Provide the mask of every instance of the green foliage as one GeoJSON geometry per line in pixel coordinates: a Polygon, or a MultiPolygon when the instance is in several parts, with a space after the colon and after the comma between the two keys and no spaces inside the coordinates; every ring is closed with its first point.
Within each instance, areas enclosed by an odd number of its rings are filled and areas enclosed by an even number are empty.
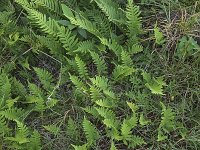
{"type": "Polygon", "coordinates": [[[98,141],[99,136],[100,136],[98,131],[90,121],[85,118],[84,117],[83,124],[83,129],[85,133],[87,140],[87,142],[89,145],[95,143],[96,141],[97,139],[98,141]]]}
{"type": "MultiPolygon", "coordinates": [[[[34,150],[47,149],[73,149],[77,150],[102,149],[109,149],[113,150],[122,149],[175,149],[179,148],[188,149],[194,149],[193,145],[198,148],[199,135],[194,133],[199,128],[198,119],[198,104],[199,92],[192,90],[198,88],[199,52],[198,38],[191,37],[191,33],[186,36],[182,35],[186,30],[180,32],[181,36],[175,34],[175,37],[182,37],[175,50],[166,50],[165,41],[170,47],[170,43],[157,26],[158,22],[154,28],[155,43],[161,46],[157,46],[150,41],[152,26],[157,18],[164,17],[162,10],[156,18],[152,18],[151,10],[158,11],[161,3],[165,5],[164,1],[157,3],[157,0],[139,3],[129,0],[125,1],[119,0],[87,0],[83,1],[73,0],[17,0],[13,1],[9,0],[0,2],[1,6],[0,11],[0,115],[0,149],[29,149],[34,150]],[[194,60],[197,69],[192,75],[188,74],[182,82],[181,86],[176,85],[177,77],[181,77],[184,71],[177,68],[169,68],[170,64],[174,64],[173,58],[183,60],[178,64],[187,63],[188,67],[194,60]],[[187,86],[187,91],[183,94],[178,92],[187,86]],[[187,127],[196,127],[189,132],[187,131],[187,127]],[[153,73],[162,77],[153,77],[149,72],[153,73]],[[195,81],[192,87],[188,84],[193,80],[195,81]],[[161,107],[156,103],[162,99],[161,107]],[[178,86],[177,91],[173,91],[174,86],[178,86]],[[185,101],[189,97],[195,101],[185,101]],[[167,87],[164,79],[166,79],[168,85],[167,87]],[[179,71],[179,74],[172,74],[179,71]],[[175,51],[175,55],[170,54],[175,51]]],[[[170,18],[162,23],[170,22],[170,28],[173,24],[170,13],[170,18]]]]}

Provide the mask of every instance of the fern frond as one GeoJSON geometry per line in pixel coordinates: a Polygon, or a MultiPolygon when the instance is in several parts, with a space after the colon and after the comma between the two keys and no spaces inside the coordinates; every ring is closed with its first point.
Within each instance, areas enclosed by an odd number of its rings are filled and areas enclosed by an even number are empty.
{"type": "Polygon", "coordinates": [[[16,120],[15,120],[17,123],[17,128],[18,126],[17,133],[16,131],[15,137],[6,137],[7,140],[19,143],[20,144],[22,144],[30,142],[28,138],[29,132],[27,127],[22,123],[16,120]]]}
{"type": "Polygon", "coordinates": [[[30,142],[28,144],[29,149],[32,150],[41,150],[42,149],[41,138],[41,137],[38,131],[34,130],[30,138],[29,139],[30,142]]]}
{"type": "Polygon", "coordinates": [[[88,106],[84,108],[81,108],[86,112],[92,115],[93,117],[98,118],[99,118],[99,114],[95,108],[91,106],[88,106]]]}
{"type": "Polygon", "coordinates": [[[114,39],[110,39],[100,38],[101,43],[106,46],[111,50],[112,50],[117,57],[120,58],[121,54],[122,50],[123,52],[123,47],[117,43],[114,39]]]}
{"type": "Polygon", "coordinates": [[[58,14],[61,14],[62,10],[61,12],[61,8],[58,0],[34,0],[33,2],[38,5],[48,9],[58,14]]]}
{"type": "Polygon", "coordinates": [[[69,137],[73,137],[75,141],[79,136],[79,129],[76,122],[70,117],[69,118],[67,124],[67,134],[69,137]]]}
{"type": "Polygon", "coordinates": [[[128,52],[123,50],[121,53],[121,57],[122,63],[125,67],[126,66],[132,67],[133,66],[133,62],[131,58],[129,53],[128,52]]]}
{"type": "Polygon", "coordinates": [[[88,41],[79,42],[78,44],[78,48],[73,52],[80,52],[85,54],[89,52],[89,51],[93,51],[94,50],[94,46],[95,46],[93,41],[87,40],[88,41]]]}
{"type": "Polygon", "coordinates": [[[57,22],[53,19],[50,18],[50,16],[47,20],[47,16],[36,10],[32,9],[28,9],[28,18],[33,21],[37,26],[38,24],[38,28],[39,26],[41,30],[45,33],[51,35],[55,37],[57,35],[58,31],[58,26],[57,22]]]}
{"type": "Polygon", "coordinates": [[[134,70],[132,67],[117,65],[119,66],[116,66],[113,72],[113,76],[115,81],[119,81],[119,80],[123,79],[123,78],[128,76],[135,72],[135,68],[134,70]]]}
{"type": "Polygon", "coordinates": [[[81,78],[86,79],[84,80],[88,79],[89,76],[87,68],[85,62],[82,61],[78,55],[76,55],[75,60],[78,67],[78,72],[81,78]]]}
{"type": "Polygon", "coordinates": [[[140,15],[141,13],[138,6],[134,6],[133,2],[132,0],[128,0],[128,5],[127,3],[126,11],[127,25],[129,33],[129,37],[130,37],[134,36],[135,38],[135,35],[139,34],[141,31],[141,19],[140,15]]]}
{"type": "Polygon", "coordinates": [[[75,150],[89,150],[87,148],[87,144],[81,145],[82,146],[77,146],[72,144],[72,145],[74,149],[75,150]]]}
{"type": "Polygon", "coordinates": [[[142,46],[138,44],[135,44],[133,45],[129,47],[128,46],[128,51],[130,55],[136,54],[143,51],[143,47],[142,46]]]}
{"type": "Polygon", "coordinates": [[[30,94],[35,96],[38,97],[43,97],[44,95],[42,90],[36,85],[29,82],[28,85],[30,94]]]}
{"type": "Polygon", "coordinates": [[[100,99],[103,98],[102,94],[100,89],[93,86],[90,87],[90,92],[91,100],[95,102],[95,101],[100,99]]]}
{"type": "Polygon", "coordinates": [[[95,1],[99,7],[105,14],[111,22],[116,23],[124,23],[124,17],[125,19],[124,15],[125,16],[122,10],[120,10],[118,5],[115,1],[111,0],[93,0],[91,1],[95,1]]]}
{"type": "Polygon", "coordinates": [[[100,36],[100,32],[97,30],[96,25],[91,22],[90,20],[85,17],[82,16],[84,15],[81,15],[75,12],[74,14],[71,9],[67,6],[63,4],[62,5],[62,9],[65,16],[69,19],[71,23],[75,25],[80,27],[80,28],[84,29],[93,34],[97,36],[100,36]]]}
{"type": "Polygon", "coordinates": [[[12,81],[12,88],[11,86],[13,94],[15,95],[19,95],[23,97],[25,97],[27,93],[27,92],[24,85],[19,81],[15,78],[13,78],[12,81]]]}
{"type": "Polygon", "coordinates": [[[78,40],[75,35],[73,35],[71,31],[62,26],[63,27],[59,27],[59,29],[57,35],[58,36],[60,41],[63,45],[63,46],[68,52],[72,52],[77,49],[78,40]]]}
{"type": "Polygon", "coordinates": [[[3,111],[0,112],[1,115],[10,120],[16,121],[16,120],[20,121],[18,120],[23,120],[23,116],[25,115],[25,111],[23,109],[17,108],[10,108],[12,109],[7,109],[3,111]]]}
{"type": "Polygon", "coordinates": [[[83,127],[87,140],[88,143],[91,144],[95,143],[96,141],[100,136],[98,131],[94,125],[88,120],[84,117],[83,123],[83,127]]]}
{"type": "Polygon", "coordinates": [[[70,79],[72,82],[77,88],[78,89],[84,92],[84,94],[87,90],[87,89],[84,83],[76,76],[74,76],[70,75],[70,79]]]}
{"type": "Polygon", "coordinates": [[[106,90],[111,88],[109,88],[109,83],[107,78],[103,76],[95,76],[95,78],[92,78],[90,79],[93,85],[94,85],[102,90],[106,90]]]}
{"type": "Polygon", "coordinates": [[[105,60],[98,55],[98,54],[94,52],[90,52],[92,58],[95,65],[96,65],[98,74],[100,75],[105,74],[107,74],[107,68],[105,60]]]}
{"type": "Polygon", "coordinates": [[[51,125],[42,126],[46,129],[46,130],[55,135],[57,135],[59,133],[60,129],[59,127],[53,124],[51,125]]]}
{"type": "Polygon", "coordinates": [[[138,146],[142,146],[140,145],[146,144],[146,143],[142,137],[133,135],[131,138],[131,139],[128,144],[128,147],[131,148],[136,148],[138,146]]]}
{"type": "Polygon", "coordinates": [[[116,118],[116,116],[113,111],[107,108],[99,107],[97,107],[95,108],[102,117],[106,119],[112,119],[116,118]]]}
{"type": "Polygon", "coordinates": [[[53,76],[46,70],[45,69],[37,68],[35,66],[34,70],[36,73],[43,86],[45,90],[50,91],[52,90],[55,85],[53,84],[54,80],[53,76]]]}
{"type": "Polygon", "coordinates": [[[95,101],[96,104],[102,107],[111,108],[115,106],[114,102],[110,99],[102,99],[95,101]]]}
{"type": "Polygon", "coordinates": [[[11,92],[11,85],[10,80],[6,74],[2,73],[0,76],[0,97],[4,100],[5,100],[9,99],[11,92]]]}
{"type": "Polygon", "coordinates": [[[7,123],[5,117],[1,116],[0,117],[0,136],[4,135],[10,131],[10,130],[7,125],[7,123]]]}
{"type": "Polygon", "coordinates": [[[175,114],[172,110],[171,108],[166,108],[166,106],[161,102],[160,101],[162,108],[162,118],[159,128],[163,128],[166,132],[168,132],[172,131],[175,127],[175,114]]]}

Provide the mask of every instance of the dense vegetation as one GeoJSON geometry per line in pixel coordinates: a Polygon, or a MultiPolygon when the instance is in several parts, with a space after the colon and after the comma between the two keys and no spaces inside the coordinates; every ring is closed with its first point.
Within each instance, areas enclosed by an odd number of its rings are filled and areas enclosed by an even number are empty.
{"type": "Polygon", "coordinates": [[[200,149],[200,45],[200,2],[193,0],[179,0],[175,2],[171,0],[65,0],[7,0],[0,2],[0,105],[0,149],[5,150],[19,149],[26,150],[55,150],[59,149],[66,150],[131,150],[135,149],[142,150],[156,150],[169,149],[196,150],[200,149]]]}

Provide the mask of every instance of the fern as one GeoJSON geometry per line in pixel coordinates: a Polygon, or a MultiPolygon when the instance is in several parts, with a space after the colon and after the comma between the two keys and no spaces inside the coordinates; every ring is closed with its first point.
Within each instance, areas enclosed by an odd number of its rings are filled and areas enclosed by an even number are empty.
{"type": "Polygon", "coordinates": [[[171,108],[166,108],[166,106],[161,102],[160,101],[162,108],[162,118],[159,128],[161,128],[165,130],[167,132],[168,132],[172,131],[175,127],[175,114],[172,110],[171,108]]]}
{"type": "Polygon", "coordinates": [[[89,144],[93,144],[100,136],[98,131],[91,122],[84,117],[83,123],[83,127],[87,140],[87,141],[89,144]]]}
{"type": "Polygon", "coordinates": [[[29,142],[28,146],[30,150],[41,150],[42,149],[41,138],[41,137],[38,131],[34,130],[30,138],[29,139],[30,142],[29,142]]]}
{"type": "Polygon", "coordinates": [[[88,106],[84,108],[81,108],[86,112],[92,115],[93,117],[98,118],[99,118],[99,114],[97,110],[92,106],[88,106]]]}
{"type": "Polygon", "coordinates": [[[11,92],[11,86],[10,79],[5,75],[7,74],[1,74],[0,77],[0,96],[2,99],[1,105],[2,105],[3,101],[9,99],[11,92]]]}
{"type": "Polygon", "coordinates": [[[87,68],[85,63],[80,59],[78,55],[76,55],[75,60],[78,67],[78,72],[81,78],[86,79],[84,80],[88,79],[89,76],[87,68]]]}
{"type": "Polygon", "coordinates": [[[98,110],[99,116],[100,114],[103,118],[108,119],[112,119],[116,118],[116,116],[113,111],[107,108],[99,107],[100,108],[96,107],[97,112],[98,110]]]}
{"type": "Polygon", "coordinates": [[[132,67],[133,66],[133,62],[128,52],[124,51],[122,51],[121,54],[122,63],[125,67],[126,66],[132,67]]]}
{"type": "Polygon", "coordinates": [[[104,45],[108,46],[108,48],[112,50],[117,57],[120,58],[121,54],[122,50],[123,52],[123,47],[117,43],[114,39],[110,39],[100,38],[101,43],[104,45]]]}
{"type": "Polygon", "coordinates": [[[34,70],[36,73],[43,86],[45,90],[50,91],[52,90],[55,85],[53,84],[54,80],[53,76],[46,70],[40,68],[36,68],[35,66],[34,70]]]}
{"type": "Polygon", "coordinates": [[[98,54],[94,52],[90,52],[90,53],[95,65],[96,65],[97,69],[98,75],[107,74],[107,68],[105,60],[98,55],[98,54]]]}
{"type": "Polygon", "coordinates": [[[34,3],[38,5],[48,9],[58,14],[61,14],[61,8],[58,0],[34,0],[34,3]]]}
{"type": "Polygon", "coordinates": [[[123,23],[124,21],[124,14],[119,8],[118,4],[112,0],[93,0],[91,1],[95,1],[99,7],[106,15],[111,22],[118,23],[123,23]]]}
{"type": "Polygon", "coordinates": [[[59,133],[60,129],[58,126],[54,125],[45,125],[47,126],[43,126],[46,130],[55,135],[57,135],[59,133]]]}
{"type": "Polygon", "coordinates": [[[145,72],[142,73],[144,79],[147,83],[145,84],[148,89],[150,89],[153,94],[157,94],[164,95],[163,91],[163,87],[167,85],[166,84],[163,80],[163,77],[154,78],[154,77],[152,78],[150,74],[145,72]]]}
{"type": "Polygon", "coordinates": [[[94,85],[102,90],[106,90],[111,88],[109,86],[108,79],[106,77],[102,76],[103,77],[99,76],[97,76],[94,78],[89,79],[91,80],[93,85],[94,85]]]}
{"type": "Polygon", "coordinates": [[[43,32],[53,36],[55,37],[57,34],[58,30],[58,26],[57,22],[53,19],[50,18],[50,16],[47,20],[47,16],[36,10],[32,9],[28,9],[28,14],[29,12],[28,18],[31,20],[40,27],[43,32]]]}
{"type": "Polygon", "coordinates": [[[66,27],[59,27],[57,35],[58,36],[60,41],[63,45],[63,47],[68,51],[66,52],[71,52],[71,53],[75,50],[77,49],[78,40],[75,35],[74,36],[70,30],[65,28],[66,27]]]}
{"type": "Polygon", "coordinates": [[[140,13],[139,8],[138,6],[134,6],[133,2],[132,0],[128,0],[128,2],[127,7],[125,13],[126,11],[127,24],[129,35],[129,37],[133,37],[132,36],[134,37],[141,32],[141,16],[140,18],[141,11],[140,13]]]}
{"type": "Polygon", "coordinates": [[[84,94],[87,90],[87,89],[84,83],[76,76],[74,76],[70,75],[70,79],[72,82],[77,88],[78,89],[82,91],[83,91],[84,94]]]}
{"type": "Polygon", "coordinates": [[[74,149],[75,150],[89,150],[87,148],[87,144],[85,144],[81,146],[77,146],[72,144],[72,145],[74,149]]]}
{"type": "Polygon", "coordinates": [[[125,77],[129,76],[134,72],[136,72],[134,71],[136,70],[131,67],[118,65],[119,66],[116,66],[113,72],[113,77],[115,81],[118,81],[124,78],[125,77]]]}
{"type": "Polygon", "coordinates": [[[28,138],[29,132],[27,127],[22,123],[16,120],[18,129],[17,130],[16,135],[15,133],[15,137],[6,137],[7,140],[19,143],[20,144],[22,144],[30,142],[28,138]]]}
{"type": "Polygon", "coordinates": [[[103,96],[101,92],[101,89],[97,88],[93,86],[90,87],[90,92],[91,100],[95,102],[96,101],[102,98],[103,98],[103,96]]]}
{"type": "Polygon", "coordinates": [[[94,42],[89,40],[81,42],[78,43],[78,48],[73,52],[78,52],[85,53],[85,54],[89,52],[89,51],[93,51],[95,47],[94,46],[94,42]]]}
{"type": "Polygon", "coordinates": [[[19,120],[23,120],[23,116],[25,115],[25,111],[23,109],[15,108],[10,108],[12,109],[7,109],[3,111],[0,112],[1,115],[10,120],[17,121],[15,120],[21,121],[19,120]]]}

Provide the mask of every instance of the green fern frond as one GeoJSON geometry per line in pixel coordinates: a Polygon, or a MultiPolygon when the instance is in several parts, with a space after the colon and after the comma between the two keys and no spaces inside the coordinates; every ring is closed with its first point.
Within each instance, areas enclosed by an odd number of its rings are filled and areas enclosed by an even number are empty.
{"type": "Polygon", "coordinates": [[[101,91],[99,88],[92,86],[90,88],[90,92],[91,100],[95,102],[95,101],[100,99],[103,98],[101,91]]]}
{"type": "Polygon", "coordinates": [[[114,39],[110,39],[100,38],[101,43],[106,46],[111,50],[112,50],[117,57],[120,58],[121,54],[122,50],[123,52],[123,47],[117,43],[114,39]]]}
{"type": "Polygon", "coordinates": [[[47,16],[36,10],[32,9],[28,9],[28,18],[34,22],[44,33],[51,35],[55,37],[57,35],[58,31],[58,26],[57,22],[53,19],[50,18],[50,16],[47,20],[47,16]]]}
{"type": "Polygon", "coordinates": [[[12,88],[11,86],[12,90],[12,91],[14,95],[18,95],[24,97],[26,96],[27,92],[24,85],[19,81],[15,78],[13,78],[12,81],[12,88]]]}
{"type": "Polygon", "coordinates": [[[72,144],[72,145],[74,149],[75,150],[89,150],[87,148],[87,144],[85,144],[81,146],[77,146],[72,144]]]}
{"type": "Polygon", "coordinates": [[[166,86],[167,86],[165,82],[163,81],[163,77],[156,77],[158,78],[151,77],[151,74],[144,72],[143,71],[142,75],[144,79],[147,83],[144,85],[149,89],[150,89],[153,94],[155,94],[164,95],[163,91],[163,87],[166,86]]]}
{"type": "Polygon", "coordinates": [[[72,136],[73,140],[78,140],[79,136],[79,129],[76,122],[70,117],[69,118],[67,124],[67,135],[71,138],[72,136]]]}
{"type": "Polygon", "coordinates": [[[72,52],[77,49],[78,40],[75,35],[73,35],[71,31],[68,29],[62,26],[63,27],[59,27],[59,29],[57,35],[58,36],[60,41],[63,45],[63,46],[67,51],[68,52],[72,52]]]}
{"type": "Polygon", "coordinates": [[[168,132],[172,131],[175,127],[175,114],[172,110],[171,108],[166,108],[166,106],[161,102],[160,101],[162,108],[162,118],[159,128],[161,128],[165,130],[167,132],[168,132]]]}
{"type": "Polygon", "coordinates": [[[69,19],[71,23],[75,25],[80,27],[80,28],[84,29],[93,34],[97,36],[100,36],[100,32],[97,30],[96,25],[91,22],[90,20],[85,17],[82,17],[84,16],[77,13],[78,12],[73,13],[71,9],[67,6],[63,4],[62,5],[62,9],[65,16],[69,19]]]}
{"type": "Polygon", "coordinates": [[[108,99],[102,99],[95,101],[96,104],[102,107],[110,108],[115,107],[115,105],[113,101],[114,100],[108,99]]]}
{"type": "Polygon", "coordinates": [[[16,133],[15,136],[16,137],[6,137],[7,140],[19,143],[20,144],[22,144],[30,142],[28,138],[29,132],[27,127],[22,123],[16,120],[15,120],[17,123],[17,128],[18,128],[16,133]]]}
{"type": "Polygon", "coordinates": [[[132,67],[117,65],[119,66],[116,66],[113,72],[113,76],[115,81],[118,81],[130,75],[135,72],[135,68],[134,70],[132,67]]]}
{"type": "Polygon", "coordinates": [[[133,62],[129,53],[128,52],[123,50],[121,53],[121,57],[122,63],[125,67],[126,66],[132,67],[133,66],[133,62]]]}
{"type": "Polygon", "coordinates": [[[99,114],[96,109],[92,106],[88,106],[84,108],[81,108],[86,112],[92,115],[93,117],[98,118],[99,118],[99,114]]]}
{"type": "Polygon", "coordinates": [[[111,22],[118,23],[124,23],[124,17],[125,19],[124,15],[125,16],[123,12],[115,1],[111,0],[93,0],[91,1],[95,1],[99,7],[105,14],[111,22]]]}
{"type": "Polygon", "coordinates": [[[94,42],[89,40],[81,42],[78,43],[78,48],[73,52],[80,52],[85,54],[89,52],[89,51],[93,51],[94,49],[94,42]]]}
{"type": "Polygon", "coordinates": [[[3,111],[0,112],[1,115],[10,120],[16,121],[16,120],[20,121],[18,120],[23,120],[23,116],[25,115],[25,111],[23,109],[17,108],[10,108],[12,109],[7,109],[3,111]]]}
{"type": "Polygon", "coordinates": [[[107,74],[107,68],[105,60],[96,53],[94,52],[90,52],[92,58],[95,65],[96,65],[98,74],[100,75],[105,74],[107,74]]]}
{"type": "Polygon", "coordinates": [[[117,150],[117,149],[114,142],[112,140],[110,150],[117,150]]]}
{"type": "Polygon", "coordinates": [[[94,125],[88,120],[84,117],[83,123],[83,127],[87,140],[88,143],[91,144],[95,143],[96,141],[100,136],[98,131],[94,125]]]}
{"type": "Polygon", "coordinates": [[[2,73],[0,76],[0,96],[2,99],[2,101],[0,105],[1,106],[3,102],[3,100],[5,100],[9,99],[9,98],[11,94],[11,85],[10,80],[6,74],[2,73]]]}
{"type": "Polygon", "coordinates": [[[89,17],[92,21],[96,23],[96,26],[98,30],[101,34],[103,37],[110,38],[110,35],[112,31],[112,28],[111,24],[105,15],[104,14],[103,15],[101,11],[94,9],[95,10],[90,10],[86,12],[89,17]]]}
{"type": "Polygon", "coordinates": [[[138,44],[135,44],[133,45],[129,47],[128,46],[128,51],[130,55],[136,54],[143,51],[143,47],[142,46],[138,44]]]}
{"type": "Polygon", "coordinates": [[[84,80],[88,79],[89,76],[87,68],[85,62],[82,61],[78,55],[76,55],[75,60],[78,68],[78,72],[81,78],[86,79],[84,80]]]}
{"type": "Polygon", "coordinates": [[[84,94],[87,90],[87,89],[84,83],[76,76],[70,75],[70,79],[72,82],[76,87],[78,89],[84,92],[84,94]]]}
{"type": "Polygon", "coordinates": [[[95,107],[95,108],[102,117],[106,119],[112,119],[116,118],[116,116],[113,111],[107,108],[99,107],[95,107]]]}
{"type": "Polygon", "coordinates": [[[131,148],[136,148],[138,146],[142,146],[140,145],[146,144],[146,143],[142,137],[133,135],[131,138],[131,139],[128,144],[128,147],[131,148]]]}
{"type": "Polygon", "coordinates": [[[0,136],[5,135],[6,135],[6,132],[7,134],[10,130],[7,125],[7,122],[5,118],[6,117],[0,116],[0,136]]]}
{"type": "Polygon", "coordinates": [[[140,33],[141,31],[141,19],[140,15],[141,13],[138,6],[134,6],[133,2],[132,0],[128,0],[128,2],[127,7],[125,13],[126,11],[127,25],[129,32],[129,37],[134,36],[140,33]]]}
{"type": "Polygon", "coordinates": [[[43,91],[36,85],[32,83],[29,82],[28,85],[30,94],[37,97],[44,97],[43,91]]]}
{"type": "Polygon", "coordinates": [[[95,76],[97,77],[93,78],[90,79],[93,85],[101,89],[101,90],[105,90],[110,89],[109,87],[109,83],[107,78],[103,76],[95,76]]]}
{"type": "Polygon", "coordinates": [[[43,126],[46,130],[55,135],[57,135],[59,133],[60,129],[57,125],[51,124],[53,125],[49,125],[43,126]]]}
{"type": "Polygon", "coordinates": [[[61,12],[61,7],[58,0],[34,0],[33,2],[38,5],[48,9],[58,14],[61,14],[62,10],[61,12]]]}
{"type": "Polygon", "coordinates": [[[53,84],[54,80],[53,75],[52,77],[52,73],[51,75],[47,70],[39,68],[34,67],[34,71],[35,71],[37,75],[45,90],[50,91],[53,89],[55,85],[53,84]]]}
{"type": "Polygon", "coordinates": [[[42,149],[41,138],[41,137],[38,131],[34,130],[30,138],[29,139],[30,142],[28,144],[29,149],[32,150],[41,150],[42,149]]]}

